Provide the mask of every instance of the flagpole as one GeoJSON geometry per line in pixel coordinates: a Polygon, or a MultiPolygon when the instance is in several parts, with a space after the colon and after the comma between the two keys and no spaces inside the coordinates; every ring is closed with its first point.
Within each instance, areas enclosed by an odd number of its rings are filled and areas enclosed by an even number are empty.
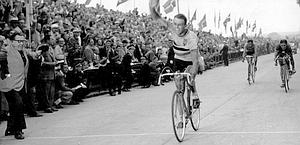
{"type": "Polygon", "coordinates": [[[178,15],[180,13],[179,10],[179,0],[177,0],[177,9],[178,15]]]}

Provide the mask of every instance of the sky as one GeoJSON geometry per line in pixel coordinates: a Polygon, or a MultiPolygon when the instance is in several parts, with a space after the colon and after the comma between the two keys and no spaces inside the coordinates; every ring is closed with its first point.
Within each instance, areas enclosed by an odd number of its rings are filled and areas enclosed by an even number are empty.
{"type": "MultiPolygon", "coordinates": [[[[207,31],[212,31],[210,32],[226,35],[226,34],[231,35],[229,28],[230,26],[234,26],[234,20],[237,22],[240,17],[244,19],[244,25],[239,29],[238,34],[240,35],[246,31],[245,25],[247,19],[252,25],[256,20],[256,25],[257,27],[255,32],[250,32],[247,34],[252,35],[259,32],[260,27],[264,35],[273,32],[291,32],[300,31],[300,6],[296,2],[296,0],[179,0],[179,12],[185,14],[187,17],[189,12],[190,18],[191,18],[195,10],[197,10],[197,17],[193,24],[197,29],[197,25],[202,18],[205,13],[206,15],[207,27],[202,30],[207,31]],[[219,12],[220,12],[221,16],[221,29],[214,28],[214,16],[216,13],[217,21],[219,12]],[[231,16],[231,21],[227,25],[227,33],[225,33],[225,29],[223,25],[222,25],[225,18],[227,17],[230,12],[231,16]]],[[[149,0],[129,0],[122,4],[117,7],[116,6],[118,0],[92,0],[89,6],[94,6],[98,3],[104,5],[105,8],[127,12],[135,7],[142,13],[149,13],[149,0]]],[[[164,10],[162,6],[167,0],[160,0],[161,10],[163,16],[166,16],[171,18],[178,13],[176,8],[170,14],[166,14],[162,11],[164,10]]],[[[87,0],[77,0],[78,3],[83,3],[87,0]]]]}

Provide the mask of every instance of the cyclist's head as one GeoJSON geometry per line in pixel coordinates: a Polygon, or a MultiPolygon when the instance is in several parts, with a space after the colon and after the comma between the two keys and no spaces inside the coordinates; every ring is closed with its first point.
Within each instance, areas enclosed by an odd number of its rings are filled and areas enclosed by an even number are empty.
{"type": "Polygon", "coordinates": [[[186,16],[185,16],[182,14],[178,14],[174,16],[174,20],[173,21],[176,31],[176,32],[178,35],[182,33],[183,33],[186,28],[187,20],[186,16]]]}
{"type": "Polygon", "coordinates": [[[283,39],[281,40],[280,41],[280,47],[284,49],[286,48],[287,44],[287,40],[283,39]]]}

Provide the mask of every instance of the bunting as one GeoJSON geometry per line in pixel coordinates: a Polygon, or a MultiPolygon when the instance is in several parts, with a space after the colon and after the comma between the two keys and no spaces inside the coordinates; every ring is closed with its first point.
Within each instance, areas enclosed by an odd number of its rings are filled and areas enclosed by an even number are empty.
{"type": "Polygon", "coordinates": [[[129,0],[118,0],[117,5],[118,6],[123,3],[127,2],[129,0]]]}
{"type": "Polygon", "coordinates": [[[163,5],[165,13],[167,14],[173,11],[174,7],[176,7],[176,1],[174,0],[169,0],[163,5]]]}

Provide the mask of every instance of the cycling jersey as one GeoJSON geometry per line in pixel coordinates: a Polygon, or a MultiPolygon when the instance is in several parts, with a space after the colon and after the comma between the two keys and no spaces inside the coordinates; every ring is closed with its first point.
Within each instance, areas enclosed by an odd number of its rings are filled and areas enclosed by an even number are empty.
{"type": "Polygon", "coordinates": [[[278,57],[282,57],[286,54],[287,54],[292,57],[292,50],[290,46],[288,45],[287,45],[285,50],[284,51],[280,45],[279,44],[276,48],[277,56],[274,57],[280,56],[278,57]]]}
{"type": "Polygon", "coordinates": [[[255,46],[253,43],[252,45],[248,43],[246,44],[244,50],[245,48],[246,55],[254,55],[255,51],[255,46]]]}
{"type": "Polygon", "coordinates": [[[197,50],[198,37],[197,36],[195,33],[189,30],[188,30],[184,36],[178,36],[177,34],[173,34],[171,40],[173,40],[173,46],[175,55],[174,58],[177,59],[184,61],[192,61],[191,51],[193,50],[197,50]]]}

